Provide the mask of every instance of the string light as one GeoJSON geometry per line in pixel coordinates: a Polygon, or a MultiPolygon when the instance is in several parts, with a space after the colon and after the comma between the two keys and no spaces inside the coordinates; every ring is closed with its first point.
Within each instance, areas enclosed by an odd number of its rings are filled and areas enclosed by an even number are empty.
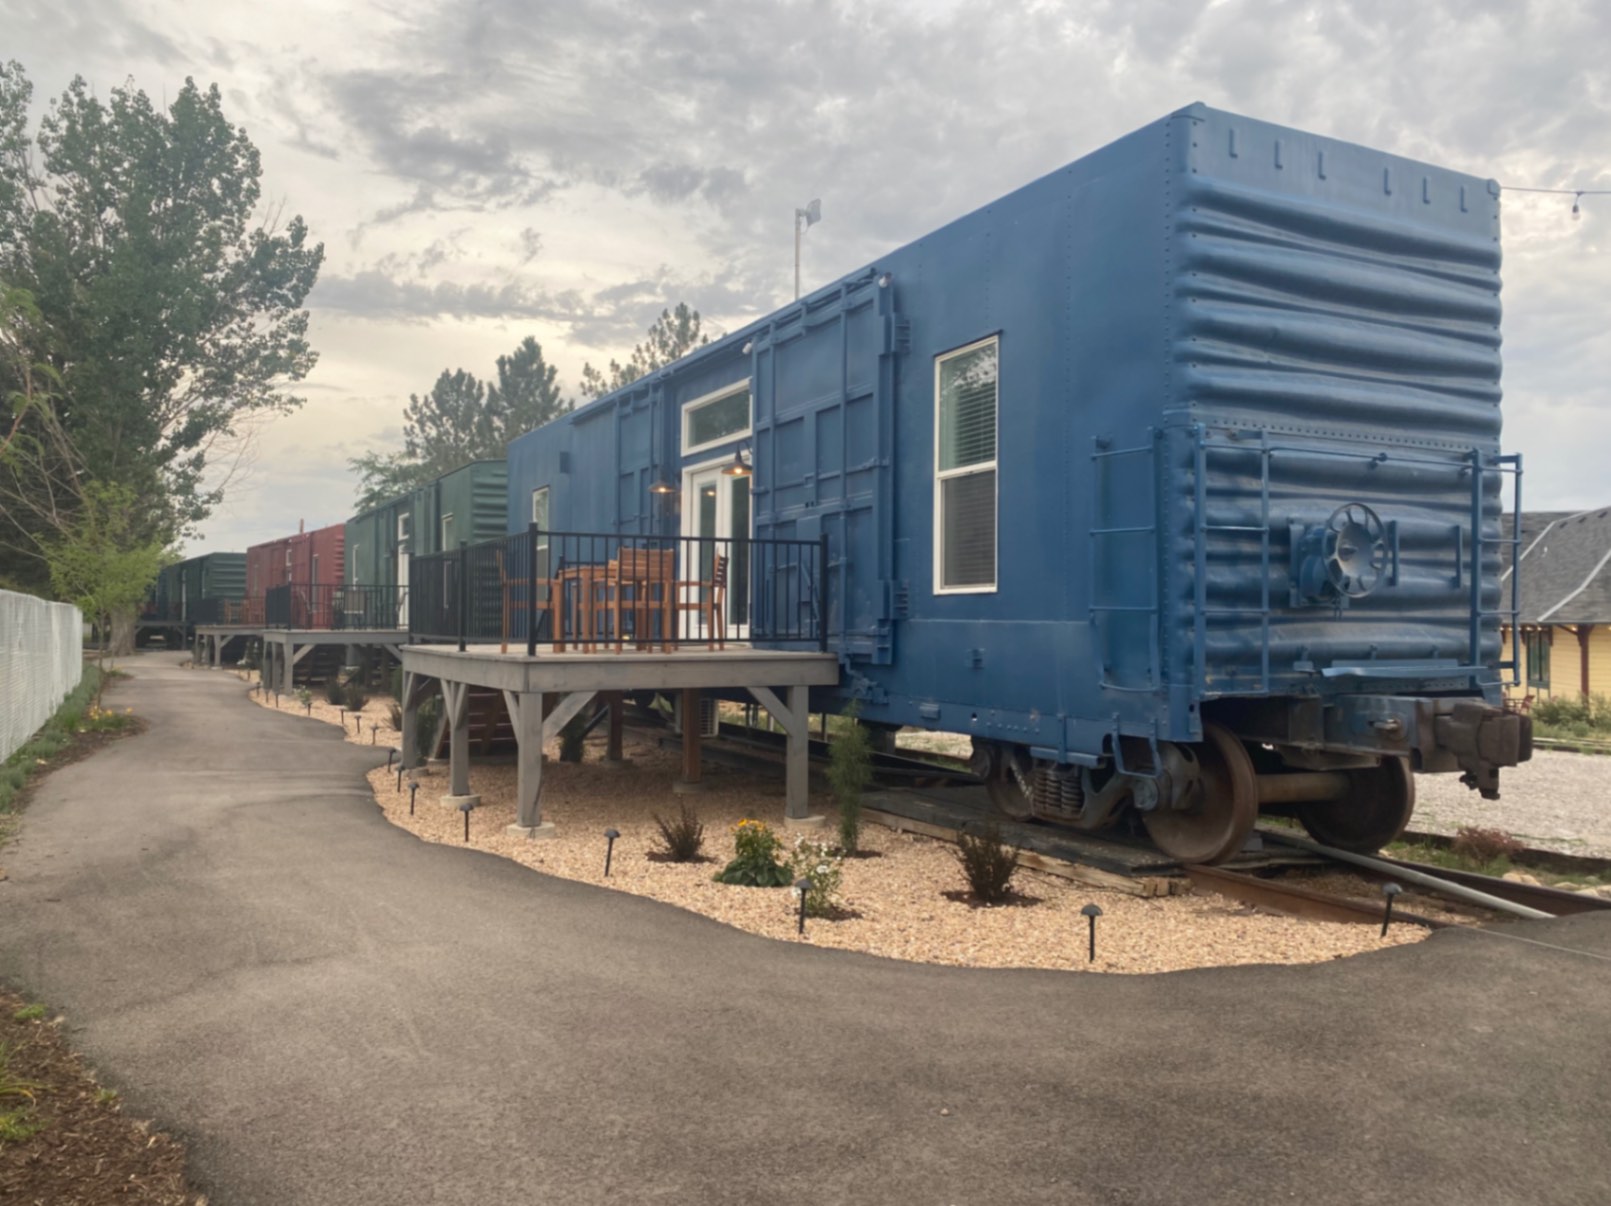
{"type": "Polygon", "coordinates": [[[1581,199],[1586,196],[1611,196],[1611,189],[1583,189],[1501,186],[1502,192],[1513,192],[1571,196],[1573,200],[1571,211],[1571,216],[1574,221],[1581,219],[1581,199]]]}

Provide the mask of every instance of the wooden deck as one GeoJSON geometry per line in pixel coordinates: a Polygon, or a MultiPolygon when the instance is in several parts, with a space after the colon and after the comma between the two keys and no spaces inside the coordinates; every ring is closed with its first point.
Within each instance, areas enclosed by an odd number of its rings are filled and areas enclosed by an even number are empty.
{"type": "MultiPolygon", "coordinates": [[[[441,691],[449,727],[451,796],[469,807],[476,803],[469,790],[469,695],[472,687],[502,692],[519,746],[516,832],[539,838],[553,831],[541,818],[542,745],[601,694],[611,706],[612,747],[617,741],[622,694],[635,691],[679,692],[684,716],[697,716],[700,690],[744,689],[774,717],[787,735],[786,770],[786,817],[797,822],[808,822],[808,697],[810,687],[837,684],[840,664],[833,653],[761,649],[730,641],[725,648],[685,647],[670,652],[620,651],[541,651],[529,657],[523,649],[506,653],[498,644],[468,646],[465,650],[433,645],[403,645],[396,650],[404,668],[403,766],[413,768],[423,761],[416,734],[418,709],[434,688],[441,691]]],[[[698,726],[690,726],[684,737],[684,781],[699,781],[698,726]]]]}

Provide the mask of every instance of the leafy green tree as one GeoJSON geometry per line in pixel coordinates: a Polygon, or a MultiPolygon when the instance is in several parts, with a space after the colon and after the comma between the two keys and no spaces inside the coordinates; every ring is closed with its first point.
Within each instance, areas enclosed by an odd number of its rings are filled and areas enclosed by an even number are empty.
{"type": "Polygon", "coordinates": [[[73,603],[97,625],[102,635],[99,659],[103,670],[114,621],[119,615],[134,613],[167,559],[162,544],[143,535],[151,527],[152,500],[142,498],[131,488],[121,484],[91,481],[82,488],[82,505],[70,526],[43,548],[52,588],[57,597],[73,603]]]}
{"type": "Polygon", "coordinates": [[[661,316],[648,330],[646,341],[635,346],[625,365],[611,359],[607,370],[602,371],[585,363],[581,376],[582,393],[592,399],[599,398],[675,361],[696,348],[710,342],[703,330],[699,312],[680,302],[674,309],[663,310],[661,316]]]}
{"type": "Polygon", "coordinates": [[[9,505],[0,493],[0,585],[43,594],[49,589],[48,570],[43,561],[41,539],[59,535],[81,504],[80,485],[84,468],[57,414],[61,377],[51,361],[56,347],[54,335],[28,290],[0,284],[0,383],[4,388],[0,417],[0,483],[27,484],[25,506],[9,505]],[[33,557],[6,556],[7,550],[28,549],[33,557]]]}
{"type": "MultiPolygon", "coordinates": [[[[300,218],[259,217],[261,165],[255,146],[224,116],[220,92],[188,80],[164,112],[130,84],[99,100],[81,77],[74,80],[29,136],[30,84],[19,64],[0,65],[0,281],[29,292],[51,337],[42,357],[60,377],[53,413],[70,455],[40,436],[29,455],[0,464],[0,507],[11,519],[0,531],[0,568],[37,575],[44,548],[73,528],[86,501],[78,490],[76,503],[45,487],[69,477],[125,487],[146,503],[129,538],[138,547],[167,545],[206,516],[222,494],[216,471],[255,422],[301,405],[287,389],[314,365],[303,305],[324,257],[300,218]]],[[[0,392],[23,390],[12,356],[0,361],[0,392]]]]}
{"type": "Polygon", "coordinates": [[[402,453],[385,454],[370,452],[348,460],[349,467],[358,475],[359,481],[355,506],[360,513],[377,507],[408,492],[430,480],[426,467],[410,460],[402,453]]]}

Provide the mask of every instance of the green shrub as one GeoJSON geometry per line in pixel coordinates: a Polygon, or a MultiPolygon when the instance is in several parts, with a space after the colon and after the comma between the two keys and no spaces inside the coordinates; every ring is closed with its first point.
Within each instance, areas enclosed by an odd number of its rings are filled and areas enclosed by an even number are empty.
{"type": "Polygon", "coordinates": [[[777,862],[782,844],[769,827],[759,821],[744,818],[734,827],[735,856],[724,869],[712,877],[718,882],[746,886],[769,887],[787,887],[791,882],[789,868],[777,862]]]}
{"type": "Polygon", "coordinates": [[[436,752],[432,745],[442,714],[442,700],[440,695],[433,695],[419,706],[417,711],[416,726],[416,741],[422,757],[432,757],[436,752]]]}
{"type": "Polygon", "coordinates": [[[654,819],[662,837],[664,855],[672,862],[691,862],[699,857],[703,847],[704,827],[696,811],[686,803],[682,803],[676,816],[669,820],[656,813],[654,819]]]}
{"type": "Polygon", "coordinates": [[[401,733],[403,724],[402,711],[401,705],[394,700],[389,700],[386,706],[390,727],[401,733]]]}
{"type": "Polygon", "coordinates": [[[1591,703],[1579,696],[1556,696],[1536,702],[1533,706],[1531,713],[1536,722],[1547,727],[1566,729],[1575,724],[1582,723],[1586,725],[1591,721],[1591,703]]]}
{"type": "Polygon", "coordinates": [[[361,680],[353,679],[345,684],[343,699],[344,706],[351,711],[361,711],[367,703],[369,698],[367,691],[361,680]]]}
{"type": "Polygon", "coordinates": [[[1011,881],[1017,869],[1021,849],[1004,846],[999,823],[991,820],[978,825],[976,834],[965,828],[959,832],[956,853],[974,897],[982,903],[996,903],[1007,898],[1011,889],[1011,881]]]}
{"type": "Polygon", "coordinates": [[[854,703],[844,712],[848,723],[829,745],[830,762],[827,775],[839,808],[839,845],[846,855],[854,855],[859,849],[862,792],[872,781],[872,747],[868,730],[859,721],[859,705],[854,703]]]}
{"type": "Polygon", "coordinates": [[[331,704],[338,707],[346,707],[346,700],[347,686],[338,675],[332,674],[324,683],[325,699],[331,704]]]}

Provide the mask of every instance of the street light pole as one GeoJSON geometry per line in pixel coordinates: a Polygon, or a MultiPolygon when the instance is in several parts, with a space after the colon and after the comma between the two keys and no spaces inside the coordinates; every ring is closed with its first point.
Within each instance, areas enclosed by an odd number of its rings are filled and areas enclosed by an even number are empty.
{"type": "Polygon", "coordinates": [[[801,243],[804,230],[821,219],[821,199],[812,199],[805,208],[796,208],[794,230],[794,296],[797,301],[801,291],[801,243]]]}

